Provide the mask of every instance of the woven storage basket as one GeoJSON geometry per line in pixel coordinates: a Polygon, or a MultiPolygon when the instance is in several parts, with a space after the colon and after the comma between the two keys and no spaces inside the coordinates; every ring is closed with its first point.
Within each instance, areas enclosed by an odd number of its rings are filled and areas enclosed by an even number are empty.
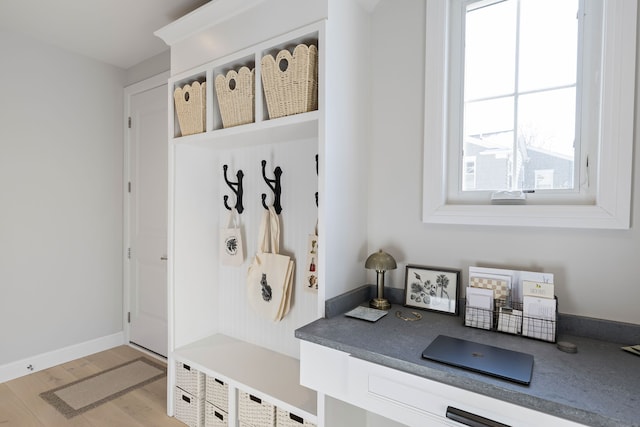
{"type": "Polygon", "coordinates": [[[206,382],[204,373],[201,372],[192,368],[187,364],[180,362],[176,362],[176,386],[196,397],[204,399],[205,395],[205,384],[206,382]]]}
{"type": "Polygon", "coordinates": [[[284,410],[280,408],[277,408],[276,423],[276,427],[316,427],[316,425],[303,419],[303,418],[293,413],[284,410]]]}
{"type": "Polygon", "coordinates": [[[204,399],[195,397],[191,394],[186,392],[178,387],[176,387],[174,397],[175,405],[175,418],[188,425],[191,427],[201,427],[204,422],[204,399]]]}
{"type": "Polygon", "coordinates": [[[239,391],[238,396],[238,406],[239,420],[252,427],[274,427],[276,415],[275,406],[243,391],[239,391]]]}
{"type": "Polygon", "coordinates": [[[280,51],[275,58],[271,55],[264,56],[261,61],[263,87],[270,119],[316,110],[318,106],[318,50],[316,46],[300,44],[295,47],[292,54],[287,50],[280,51]]]}
{"type": "Polygon", "coordinates": [[[206,376],[206,400],[224,411],[228,411],[228,385],[219,379],[214,377],[206,376]]]}
{"type": "Polygon", "coordinates": [[[206,83],[193,82],[195,83],[185,85],[174,90],[174,97],[175,107],[182,136],[205,132],[206,116],[206,83]]]}
{"type": "Polygon", "coordinates": [[[232,70],[228,71],[226,75],[219,74],[215,79],[215,87],[224,129],[226,128],[254,122],[255,77],[254,70],[247,67],[241,67],[238,71],[232,70]]]}
{"type": "Polygon", "coordinates": [[[205,402],[205,427],[228,427],[228,414],[224,411],[218,408],[209,402],[205,402]]]}

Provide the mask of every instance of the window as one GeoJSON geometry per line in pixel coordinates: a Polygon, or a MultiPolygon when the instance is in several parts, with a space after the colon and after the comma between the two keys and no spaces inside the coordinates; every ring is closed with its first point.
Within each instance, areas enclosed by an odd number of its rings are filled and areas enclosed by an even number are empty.
{"type": "Polygon", "coordinates": [[[618,0],[427,0],[424,179],[423,218],[425,222],[476,224],[614,228],[629,228],[634,108],[637,2],[618,0]],[[526,202],[518,198],[519,205],[491,204],[491,195],[500,190],[526,191],[526,202]]]}
{"type": "MultiPolygon", "coordinates": [[[[461,156],[450,155],[449,162],[459,162],[470,154],[479,157],[476,174],[483,185],[468,187],[463,172],[461,186],[454,186],[450,199],[458,198],[457,192],[509,190],[540,190],[535,181],[535,168],[547,167],[557,171],[558,180],[545,188],[549,190],[575,190],[580,178],[574,174],[581,169],[573,166],[580,163],[580,146],[578,104],[578,76],[583,67],[578,63],[583,57],[581,51],[584,44],[579,36],[581,2],[577,0],[471,0],[453,2],[461,7],[460,20],[452,25],[462,33],[463,46],[454,50],[462,60],[461,82],[453,82],[461,87],[460,99],[451,103],[452,107],[462,111],[452,111],[452,117],[460,116],[462,123],[452,119],[452,125],[462,129],[461,156]]],[[[458,20],[458,14],[453,13],[453,20],[458,20]]],[[[585,67],[587,71],[596,67],[585,67]]]]}

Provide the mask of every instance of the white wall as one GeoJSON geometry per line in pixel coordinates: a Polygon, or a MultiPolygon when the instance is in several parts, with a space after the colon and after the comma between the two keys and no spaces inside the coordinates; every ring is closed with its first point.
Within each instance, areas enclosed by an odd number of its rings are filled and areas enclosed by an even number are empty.
{"type": "Polygon", "coordinates": [[[170,70],[170,51],[168,46],[167,50],[161,53],[141,62],[126,70],[126,76],[125,87],[162,73],[166,71],[170,70]]]}
{"type": "Polygon", "coordinates": [[[0,31],[0,53],[3,57],[0,74],[0,365],[114,334],[122,330],[122,254],[123,90],[125,74],[123,70],[8,33],[0,31]]]}
{"type": "Polygon", "coordinates": [[[560,312],[639,324],[640,278],[640,177],[640,149],[634,153],[635,168],[633,198],[632,229],[624,231],[429,225],[421,222],[422,186],[424,63],[425,6],[423,1],[382,0],[374,11],[372,19],[373,55],[373,71],[372,136],[370,155],[369,220],[369,251],[383,248],[396,257],[399,267],[389,275],[390,286],[403,287],[406,263],[456,268],[463,270],[463,282],[468,279],[468,266],[476,265],[554,272],[560,312]]]}

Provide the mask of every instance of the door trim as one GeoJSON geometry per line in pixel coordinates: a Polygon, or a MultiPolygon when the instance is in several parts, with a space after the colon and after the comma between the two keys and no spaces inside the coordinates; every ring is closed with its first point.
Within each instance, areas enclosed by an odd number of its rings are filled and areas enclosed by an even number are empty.
{"type": "Polygon", "coordinates": [[[131,244],[130,235],[131,227],[129,214],[130,206],[130,200],[128,190],[128,183],[132,180],[131,173],[130,156],[129,154],[131,141],[129,133],[128,120],[131,114],[131,99],[135,95],[167,84],[170,76],[170,71],[165,71],[142,81],[135,83],[124,88],[124,115],[123,120],[124,144],[123,195],[123,246],[122,250],[123,262],[123,308],[122,317],[124,337],[126,343],[130,343],[130,324],[128,321],[128,314],[131,310],[131,306],[130,293],[131,289],[130,276],[130,261],[128,255],[128,249],[131,244]]]}

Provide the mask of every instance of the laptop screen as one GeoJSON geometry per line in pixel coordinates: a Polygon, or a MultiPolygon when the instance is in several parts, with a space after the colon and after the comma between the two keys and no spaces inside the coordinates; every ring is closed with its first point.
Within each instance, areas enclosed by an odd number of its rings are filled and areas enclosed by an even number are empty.
{"type": "Polygon", "coordinates": [[[447,336],[441,334],[422,352],[422,358],[486,374],[518,383],[528,385],[531,381],[534,360],[532,355],[447,336]]]}

